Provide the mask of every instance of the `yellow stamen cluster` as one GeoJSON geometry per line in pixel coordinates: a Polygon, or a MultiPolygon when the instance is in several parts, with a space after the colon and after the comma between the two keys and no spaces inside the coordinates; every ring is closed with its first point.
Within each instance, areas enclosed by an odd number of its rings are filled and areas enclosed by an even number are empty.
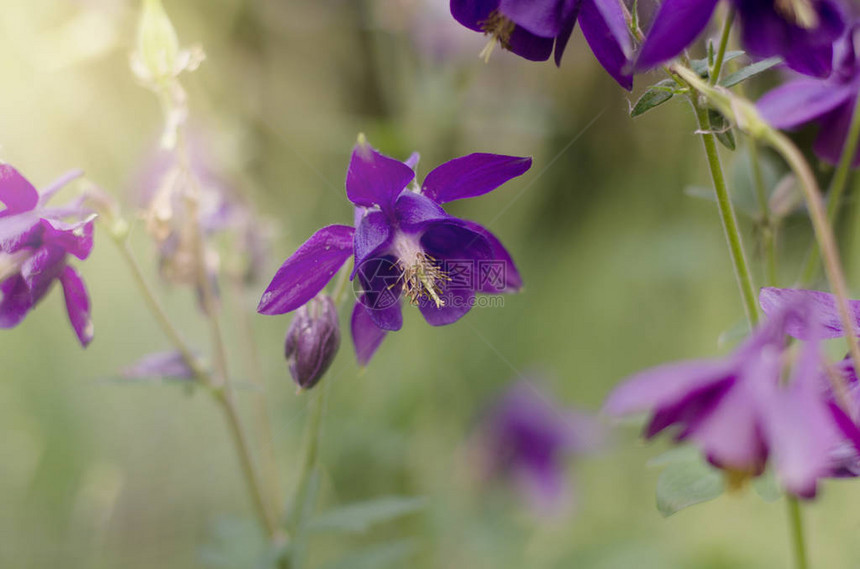
{"type": "Polygon", "coordinates": [[[819,23],[819,17],[813,5],[812,0],[775,0],[775,8],[786,20],[797,25],[802,28],[811,29],[818,27],[819,23]]]}
{"type": "Polygon", "coordinates": [[[401,280],[404,293],[413,305],[417,305],[421,298],[432,299],[438,308],[444,306],[445,302],[441,297],[444,291],[444,284],[452,280],[433,257],[419,250],[412,262],[408,265],[401,260],[400,263],[402,270],[401,280]]]}
{"type": "Polygon", "coordinates": [[[498,11],[494,10],[488,17],[488,18],[480,23],[481,28],[490,39],[479,55],[487,63],[497,42],[505,49],[510,49],[510,45],[509,40],[516,26],[516,24],[498,11]]]}

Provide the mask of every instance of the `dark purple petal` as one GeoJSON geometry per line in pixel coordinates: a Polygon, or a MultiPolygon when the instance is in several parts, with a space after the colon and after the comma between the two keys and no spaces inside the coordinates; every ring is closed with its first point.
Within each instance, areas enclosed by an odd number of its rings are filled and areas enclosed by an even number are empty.
{"type": "Polygon", "coordinates": [[[355,266],[352,273],[353,277],[361,264],[374,257],[384,256],[384,252],[391,243],[394,234],[394,230],[387,215],[380,211],[374,210],[365,214],[358,223],[354,236],[355,258],[355,266]]]}
{"type": "Polygon", "coordinates": [[[452,324],[464,316],[474,306],[475,295],[473,291],[468,289],[450,288],[445,290],[440,296],[444,304],[438,307],[434,300],[424,296],[420,297],[418,301],[420,311],[428,323],[433,326],[442,326],[452,324]]]}
{"type": "MultiPolygon", "coordinates": [[[[816,155],[824,161],[834,165],[838,163],[846,142],[853,114],[857,91],[851,94],[849,102],[841,106],[821,119],[818,135],[813,148],[816,155]]],[[[860,166],[860,148],[852,161],[852,167],[860,166]]]]}
{"type": "Polygon", "coordinates": [[[686,398],[689,393],[706,386],[715,384],[733,375],[736,367],[734,363],[721,360],[690,360],[656,367],[637,374],[626,380],[611,393],[603,409],[609,414],[617,416],[646,411],[657,408],[668,407],[686,398]]]}
{"type": "Polygon", "coordinates": [[[66,307],[70,322],[82,346],[85,347],[93,340],[94,330],[90,315],[90,301],[85,285],[79,274],[70,266],[65,266],[59,278],[63,288],[66,307]]]}
{"type": "Polygon", "coordinates": [[[372,258],[362,263],[356,273],[362,290],[358,293],[360,302],[367,308],[368,315],[376,326],[384,330],[393,331],[399,330],[402,326],[402,316],[400,302],[400,297],[402,293],[401,270],[392,257],[372,258]]]}
{"type": "Polygon", "coordinates": [[[397,196],[402,192],[415,176],[414,172],[408,165],[383,155],[370,146],[367,142],[359,142],[354,148],[348,170],[346,180],[347,196],[352,203],[365,207],[378,206],[387,211],[392,205],[397,196]]]}
{"type": "Polygon", "coordinates": [[[500,0],[498,10],[509,19],[533,34],[551,39],[558,35],[565,15],[567,2],[563,0],[500,0]]]}
{"type": "Polygon", "coordinates": [[[809,79],[800,79],[785,84],[767,93],[758,101],[757,106],[763,117],[773,126],[780,129],[794,128],[820,118],[838,107],[855,96],[856,88],[852,89],[851,85],[836,85],[831,83],[809,79]]]}
{"type": "Polygon", "coordinates": [[[632,47],[624,14],[618,0],[584,0],[579,15],[579,21],[582,32],[597,59],[607,72],[626,90],[632,90],[633,82],[633,76],[630,67],[630,54],[632,47]]]}
{"type": "Polygon", "coordinates": [[[636,69],[643,72],[677,56],[700,35],[707,25],[719,0],[665,0],[660,7],[654,22],[641,48],[636,64],[636,69]]]}
{"type": "Polygon", "coordinates": [[[0,210],[0,218],[32,210],[38,205],[39,195],[35,187],[10,165],[6,164],[0,164],[0,202],[5,205],[5,209],[0,210]]]}
{"type": "Polygon", "coordinates": [[[24,247],[32,246],[37,243],[41,236],[43,229],[39,216],[36,212],[31,211],[5,217],[0,216],[0,252],[8,253],[12,253],[19,250],[24,247]]]}
{"type": "Polygon", "coordinates": [[[129,379],[141,379],[155,377],[188,380],[195,378],[195,372],[188,366],[182,353],[177,351],[148,354],[120,372],[123,377],[129,379]]]}
{"type": "Polygon", "coordinates": [[[387,334],[386,330],[381,329],[377,327],[371,318],[368,309],[360,302],[356,302],[351,317],[351,332],[357,361],[359,365],[363,367],[367,365],[381,344],[387,334]]]}
{"type": "Polygon", "coordinates": [[[11,328],[17,326],[24,318],[34,305],[33,300],[26,282],[20,275],[13,275],[0,283],[0,328],[11,328]]]}
{"type": "Polygon", "coordinates": [[[41,247],[32,253],[21,265],[21,274],[29,289],[33,304],[38,303],[47,293],[55,281],[61,274],[65,267],[66,256],[64,250],[58,247],[46,245],[41,247]]]}
{"type": "Polygon", "coordinates": [[[561,28],[556,38],[554,52],[554,61],[556,65],[560,67],[562,58],[570,38],[576,25],[581,4],[581,0],[571,0],[570,5],[571,11],[561,28]]]}
{"type": "Polygon", "coordinates": [[[509,45],[508,49],[513,53],[531,61],[546,61],[552,53],[555,39],[542,37],[533,34],[518,25],[514,29],[508,41],[509,45]]]}
{"type": "MultiPolygon", "coordinates": [[[[807,319],[791,318],[786,321],[784,333],[802,340],[827,339],[840,337],[844,335],[844,330],[836,306],[835,297],[831,294],[818,291],[795,289],[786,289],[767,287],[761,290],[759,297],[759,302],[765,314],[771,318],[783,311],[788,307],[804,304],[808,306],[810,312],[816,316],[817,322],[812,322],[807,319]]],[[[860,301],[853,300],[848,303],[855,325],[855,332],[860,332],[860,301]]]]}
{"type": "Polygon", "coordinates": [[[438,260],[451,261],[458,261],[487,260],[492,258],[492,247],[483,233],[472,229],[463,219],[451,218],[447,220],[428,223],[420,240],[421,247],[432,257],[438,260]]]}
{"type": "Polygon", "coordinates": [[[476,292],[491,294],[519,292],[523,286],[523,280],[509,253],[495,235],[479,224],[466,220],[457,220],[464,227],[482,236],[490,247],[490,253],[487,263],[478,263],[476,270],[476,276],[479,280],[476,288],[476,292]]]}
{"type": "Polygon", "coordinates": [[[455,20],[464,26],[472,30],[482,32],[482,23],[486,21],[492,12],[499,8],[499,0],[451,0],[450,5],[450,11],[455,20]]]}
{"type": "Polygon", "coordinates": [[[353,253],[353,241],[354,229],[348,226],[330,225],[319,230],[304,243],[279,269],[261,298],[257,310],[261,314],[275,315],[292,311],[304,304],[322,290],[344,263],[353,253]]]}
{"type": "Polygon", "coordinates": [[[73,223],[66,223],[54,220],[42,220],[44,231],[42,238],[44,243],[61,248],[67,253],[85,261],[91,252],[93,247],[94,225],[92,218],[73,223]]]}
{"type": "Polygon", "coordinates": [[[406,192],[397,199],[395,206],[395,214],[399,227],[403,232],[412,234],[420,232],[428,223],[444,220],[451,218],[440,206],[429,197],[412,192],[406,192]]]}
{"type": "Polygon", "coordinates": [[[425,179],[422,188],[423,194],[439,204],[461,199],[475,197],[492,191],[511,179],[520,176],[528,170],[533,162],[530,158],[481,153],[476,153],[454,159],[439,166],[430,172],[425,179]]]}
{"type": "Polygon", "coordinates": [[[676,424],[685,424],[686,428],[675,435],[678,440],[683,440],[693,432],[698,424],[713,411],[736,382],[736,377],[727,377],[715,382],[694,386],[681,398],[656,408],[651,419],[645,428],[643,434],[644,438],[652,438],[664,430],[676,424]]]}

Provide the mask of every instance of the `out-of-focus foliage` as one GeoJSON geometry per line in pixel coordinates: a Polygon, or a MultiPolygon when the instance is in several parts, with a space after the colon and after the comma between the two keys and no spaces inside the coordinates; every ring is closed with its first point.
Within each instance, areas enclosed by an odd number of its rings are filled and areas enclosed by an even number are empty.
{"type": "MultiPolygon", "coordinates": [[[[505,240],[527,283],[523,294],[505,297],[503,308],[479,308],[451,327],[432,329],[412,310],[404,332],[391,336],[363,374],[345,348],[321,386],[330,394],[324,437],[320,511],[385,495],[424,496],[425,508],[350,536],[320,533],[311,539],[311,567],[334,567],[347,554],[365,557],[346,566],[441,567],[617,568],[625,566],[715,568],[785,566],[788,562],[781,508],[767,504],[750,488],[662,519],[653,502],[658,471],[644,465],[663,448],[634,446],[635,428],[618,431],[619,445],[574,466],[579,505],[572,520],[537,523],[501,488],[486,488],[474,477],[467,438],[486,403],[528,368],[544,372],[562,401],[595,410],[619,378],[662,361],[717,354],[717,332],[734,328],[743,316],[714,204],[685,195],[684,187],[707,185],[690,111],[676,100],[632,122],[627,97],[593,61],[577,33],[562,67],[535,65],[498,51],[486,65],[476,57],[484,41],[449,21],[444,0],[165,0],[165,5],[184,43],[201,43],[208,59],[187,81],[192,124],[202,135],[217,168],[277,229],[269,272],[318,226],[352,220],[342,185],[349,152],[359,130],[385,153],[402,158],[419,149],[422,175],[442,161],[473,151],[535,156],[530,173],[477,202],[453,204],[452,213],[482,222],[505,240]]],[[[83,269],[92,294],[96,339],[84,353],[57,319],[64,316],[57,290],[19,328],[0,334],[0,567],[183,568],[206,562],[248,568],[248,555],[259,555],[244,486],[224,427],[209,400],[173,384],[105,382],[142,355],[170,348],[137,297],[110,241],[98,236],[93,257],[83,269]],[[233,535],[242,546],[224,549],[233,535]]],[[[161,113],[152,95],[135,83],[129,68],[138,4],[124,0],[9,0],[0,23],[0,155],[40,186],[72,166],[131,206],[142,167],[162,132],[161,113]]],[[[263,357],[282,470],[294,474],[310,395],[296,396],[281,352],[289,317],[254,317],[254,341],[263,357]]],[[[860,558],[855,525],[860,486],[831,481],[808,513],[811,544],[821,567],[849,566],[860,558]]],[[[225,282],[225,307],[235,376],[245,377],[237,310],[251,311],[264,285],[237,296],[225,282]]],[[[169,310],[200,345],[207,339],[189,291],[164,288],[169,310]]],[[[807,223],[787,218],[784,244],[800,259],[808,241],[807,223]]],[[[137,223],[132,229],[132,243],[155,279],[156,252],[137,223]]]]}

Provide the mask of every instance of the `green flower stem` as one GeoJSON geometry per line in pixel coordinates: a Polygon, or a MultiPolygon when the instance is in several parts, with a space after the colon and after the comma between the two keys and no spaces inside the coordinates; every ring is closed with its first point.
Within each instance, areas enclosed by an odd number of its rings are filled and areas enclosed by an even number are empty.
{"type": "Polygon", "coordinates": [[[730,36],[735,17],[735,8],[730,8],[724,21],[717,53],[711,70],[709,74],[709,81],[711,85],[717,85],[725,59],[730,36]]]}
{"type": "Polygon", "coordinates": [[[788,514],[794,549],[795,569],[808,569],[809,567],[801,508],[801,506],[797,498],[793,496],[787,496],[786,499],[788,510],[788,514]]]}
{"type": "MultiPolygon", "coordinates": [[[[860,93],[858,93],[851,121],[839,162],[830,182],[827,194],[827,219],[832,228],[835,224],[842,197],[848,182],[853,160],[856,155],[860,141],[860,93]]],[[[820,256],[818,248],[813,246],[808,256],[801,278],[801,284],[807,285],[815,279],[820,266],[820,256]]]]}
{"type": "Polygon", "coordinates": [[[699,127],[715,191],[720,214],[726,238],[729,248],[746,315],[751,326],[755,326],[759,319],[756,290],[749,267],[743,245],[742,237],[730,197],[717,148],[715,136],[711,131],[711,125],[707,110],[696,101],[692,100],[699,127]]]}

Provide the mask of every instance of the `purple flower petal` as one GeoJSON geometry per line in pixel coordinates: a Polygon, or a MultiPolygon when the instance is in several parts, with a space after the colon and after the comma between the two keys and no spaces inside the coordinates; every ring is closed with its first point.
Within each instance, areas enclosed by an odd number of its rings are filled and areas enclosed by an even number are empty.
{"type": "Polygon", "coordinates": [[[383,330],[394,331],[399,330],[402,326],[402,318],[400,298],[402,292],[401,269],[391,257],[384,258],[372,258],[361,264],[357,273],[357,277],[362,288],[359,294],[359,300],[367,309],[368,315],[375,325],[383,330]]]}
{"type": "Polygon", "coordinates": [[[483,267],[477,267],[479,280],[476,292],[491,294],[519,292],[523,286],[523,280],[509,253],[495,235],[485,228],[477,223],[466,220],[458,220],[464,227],[483,237],[490,248],[489,260],[497,263],[488,263],[483,267]],[[501,267],[502,273],[497,272],[501,267]]]}
{"type": "Polygon", "coordinates": [[[360,302],[356,302],[351,317],[351,332],[357,361],[359,365],[363,367],[367,365],[387,335],[386,331],[376,326],[370,316],[368,309],[360,302]]]}
{"type": "Polygon", "coordinates": [[[425,179],[422,188],[422,193],[437,203],[444,203],[460,199],[475,197],[491,192],[509,180],[525,173],[531,166],[531,158],[480,153],[476,153],[454,159],[439,166],[430,172],[425,179]]]}
{"type": "Polygon", "coordinates": [[[84,175],[83,170],[75,169],[64,174],[52,182],[48,187],[44,188],[40,194],[39,205],[44,207],[45,204],[62,188],[72,181],[84,175]]]}
{"type": "Polygon", "coordinates": [[[820,118],[852,98],[857,90],[848,85],[837,85],[826,82],[809,79],[800,79],[785,84],[767,93],[758,101],[757,106],[763,117],[773,126],[780,129],[794,128],[820,118]]]}
{"type": "Polygon", "coordinates": [[[690,391],[717,383],[732,375],[735,370],[735,363],[722,360],[691,360],[689,361],[669,364],[650,369],[633,376],[613,391],[604,406],[604,411],[611,415],[617,416],[646,411],[654,408],[667,407],[685,398],[690,391]]]}
{"type": "Polygon", "coordinates": [[[633,84],[633,76],[629,69],[630,65],[629,54],[632,48],[625,17],[618,0],[584,0],[579,15],[579,22],[583,33],[596,58],[608,73],[626,90],[632,90],[633,84]]]}
{"type": "Polygon", "coordinates": [[[188,366],[182,354],[177,351],[148,354],[122,371],[121,375],[128,379],[140,379],[154,377],[188,380],[193,379],[195,375],[193,370],[188,366]]]}
{"type": "Polygon", "coordinates": [[[474,304],[475,295],[473,290],[449,288],[442,293],[441,298],[445,304],[441,306],[437,306],[434,300],[422,295],[418,302],[420,311],[428,323],[433,326],[442,326],[452,324],[469,312],[474,304]]]}
{"type": "Polygon", "coordinates": [[[581,0],[573,0],[570,14],[564,22],[556,38],[554,52],[554,61],[556,66],[560,67],[562,58],[570,38],[576,25],[581,4],[581,0]]]}
{"type": "Polygon", "coordinates": [[[464,26],[474,31],[483,32],[482,23],[486,21],[492,12],[498,8],[499,4],[499,0],[451,0],[450,5],[450,11],[455,20],[464,26]]]}
{"type": "Polygon", "coordinates": [[[21,274],[29,289],[33,304],[37,303],[47,294],[55,279],[59,278],[65,267],[66,254],[62,248],[49,245],[44,245],[32,253],[21,265],[21,274]]]}
{"type": "Polygon", "coordinates": [[[24,319],[28,312],[32,309],[34,302],[26,282],[20,275],[13,275],[0,283],[0,328],[12,328],[16,326],[24,319]]]}
{"type": "Polygon", "coordinates": [[[93,247],[94,225],[91,217],[75,223],[66,223],[59,221],[46,219],[42,221],[44,229],[43,238],[44,242],[63,249],[67,253],[84,261],[90,254],[93,247]]]}
{"type": "Polygon", "coordinates": [[[661,5],[653,24],[642,46],[635,66],[638,71],[642,71],[650,69],[677,56],[700,35],[707,25],[719,0],[665,0],[661,5]]]}
{"type": "Polygon", "coordinates": [[[395,206],[396,217],[399,228],[402,232],[414,234],[419,232],[429,223],[452,218],[435,202],[427,196],[411,192],[406,192],[397,199],[395,206]]]}
{"type": "Polygon", "coordinates": [[[352,278],[363,263],[374,257],[383,256],[383,251],[390,245],[394,233],[391,222],[383,211],[373,210],[365,214],[357,225],[354,237],[355,259],[355,266],[352,273],[352,278]]]}
{"type": "Polygon", "coordinates": [[[319,230],[306,241],[279,269],[261,298],[257,310],[261,314],[274,315],[289,312],[304,304],[322,290],[344,263],[353,253],[353,243],[354,229],[348,226],[330,225],[319,230]]]}
{"type": "MultiPolygon", "coordinates": [[[[804,304],[808,306],[809,312],[815,315],[817,321],[811,322],[807,319],[791,318],[786,321],[784,333],[802,340],[827,339],[840,337],[844,335],[844,330],[836,306],[835,297],[831,294],[819,291],[766,287],[761,290],[759,297],[759,302],[765,314],[770,318],[782,312],[788,307],[804,304]]],[[[855,331],[860,333],[860,301],[852,300],[848,304],[855,324],[855,331]]]]}
{"type": "Polygon", "coordinates": [[[542,37],[553,38],[559,34],[561,24],[567,11],[568,2],[561,0],[500,0],[498,10],[509,19],[533,34],[542,37]]]}
{"type": "MultiPolygon", "coordinates": [[[[818,135],[813,148],[816,155],[824,161],[834,165],[838,164],[847,139],[848,133],[853,115],[857,91],[855,90],[850,96],[849,101],[825,116],[821,119],[818,135]]],[[[860,166],[860,148],[852,161],[852,167],[860,166]]]]}
{"type": "Polygon", "coordinates": [[[32,210],[38,205],[39,195],[35,187],[10,165],[6,164],[0,164],[0,201],[5,205],[5,209],[0,210],[0,218],[32,210]]]}
{"type": "Polygon", "coordinates": [[[447,220],[434,222],[427,226],[420,240],[421,246],[429,255],[438,260],[467,262],[479,260],[487,260],[492,258],[492,252],[490,244],[482,232],[474,230],[463,220],[451,218],[447,220]]]}
{"type": "Polygon", "coordinates": [[[346,181],[347,196],[352,203],[365,207],[378,206],[385,211],[389,210],[397,197],[407,186],[411,182],[415,175],[413,171],[408,165],[383,155],[366,143],[359,142],[354,148],[347,174],[346,181]]]}
{"type": "Polygon", "coordinates": [[[83,281],[75,269],[67,265],[63,270],[59,278],[63,288],[66,307],[70,322],[82,346],[86,347],[92,340],[94,336],[94,330],[90,315],[90,303],[87,291],[83,281]]]}

